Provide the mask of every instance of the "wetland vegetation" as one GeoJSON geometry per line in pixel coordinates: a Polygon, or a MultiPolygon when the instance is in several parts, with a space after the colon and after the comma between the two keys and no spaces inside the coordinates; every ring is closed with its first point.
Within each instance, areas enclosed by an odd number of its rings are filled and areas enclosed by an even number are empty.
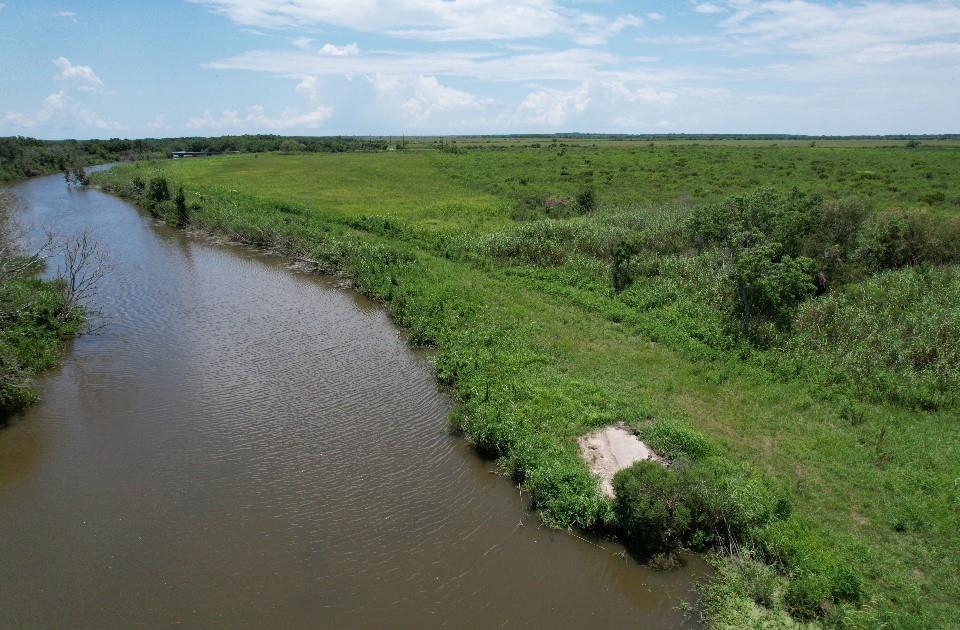
{"type": "Polygon", "coordinates": [[[14,199],[6,191],[0,190],[0,427],[8,421],[11,415],[36,399],[38,395],[32,381],[37,374],[53,366],[60,360],[65,340],[79,332],[84,324],[85,314],[80,301],[82,297],[65,275],[53,280],[44,280],[37,277],[47,258],[54,253],[55,245],[52,238],[33,251],[26,250],[23,241],[24,231],[13,214],[14,199]]]}
{"type": "Polygon", "coordinates": [[[936,627],[960,615],[960,429],[957,393],[960,389],[960,151],[948,143],[893,146],[661,143],[527,138],[500,142],[447,142],[376,153],[243,155],[174,162],[137,162],[94,176],[94,183],[138,203],[161,220],[267,248],[323,271],[343,274],[360,290],[383,302],[416,343],[436,346],[435,374],[457,394],[452,423],[530,493],[544,521],[554,527],[591,529],[620,537],[642,557],[686,547],[712,553],[718,571],[701,596],[702,614],[715,625],[820,623],[848,627],[936,627]],[[578,453],[575,438],[599,426],[623,421],[673,464],[667,469],[643,462],[617,475],[615,503],[605,499],[578,453]]]}

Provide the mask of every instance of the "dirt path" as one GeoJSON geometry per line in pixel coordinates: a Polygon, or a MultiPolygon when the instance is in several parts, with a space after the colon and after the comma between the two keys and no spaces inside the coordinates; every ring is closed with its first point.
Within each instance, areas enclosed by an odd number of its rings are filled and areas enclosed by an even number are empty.
{"type": "Polygon", "coordinates": [[[581,454],[587,462],[591,471],[601,477],[601,489],[610,499],[615,497],[612,482],[615,474],[639,461],[650,460],[663,462],[664,460],[660,457],[623,424],[609,426],[578,438],[581,454]]]}

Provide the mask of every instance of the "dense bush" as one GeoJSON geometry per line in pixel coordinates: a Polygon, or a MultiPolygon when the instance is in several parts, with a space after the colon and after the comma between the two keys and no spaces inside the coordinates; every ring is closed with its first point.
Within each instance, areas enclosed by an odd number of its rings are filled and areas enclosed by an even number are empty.
{"type": "Polygon", "coordinates": [[[604,225],[588,219],[560,220],[542,219],[489,235],[481,242],[478,248],[482,253],[509,261],[544,266],[558,266],[573,255],[582,254],[603,260],[608,257],[612,243],[625,238],[626,230],[616,225],[604,225]]]}
{"type": "Polygon", "coordinates": [[[738,544],[751,541],[759,529],[774,521],[785,518],[790,514],[790,503],[785,493],[748,466],[734,462],[722,456],[713,455],[698,459],[677,461],[670,469],[656,462],[643,461],[619,473],[615,476],[616,507],[615,512],[628,544],[641,552],[652,553],[680,545],[701,549],[724,543],[738,544]]]}
{"type": "MultiPolygon", "coordinates": [[[[747,465],[716,455],[711,455],[698,459],[677,461],[670,469],[656,462],[644,461],[618,473],[614,481],[616,496],[614,513],[628,547],[641,554],[648,555],[685,546],[700,550],[713,547],[753,549],[779,571],[784,582],[783,603],[796,617],[810,619],[824,616],[835,603],[858,603],[862,596],[862,579],[851,567],[832,554],[808,527],[791,515],[791,504],[784,491],[747,465]]],[[[769,607],[777,596],[780,578],[763,565],[745,558],[737,574],[743,593],[759,604],[769,607]]],[[[696,444],[697,440],[681,438],[681,442],[696,444]]],[[[691,452],[699,452],[702,447],[692,446],[691,452]]],[[[669,429],[681,436],[674,426],[669,429]]]]}
{"type": "Polygon", "coordinates": [[[737,314],[744,335],[748,336],[767,322],[782,328],[787,327],[796,308],[802,301],[815,293],[818,266],[823,285],[827,283],[826,270],[834,266],[842,244],[833,241],[841,240],[838,228],[847,224],[844,213],[829,212],[821,196],[804,194],[797,191],[784,195],[769,189],[763,189],[754,193],[732,197],[720,203],[701,206],[693,211],[686,224],[690,240],[697,248],[718,247],[723,251],[730,271],[729,279],[737,299],[737,314]],[[820,264],[806,254],[819,252],[820,264]],[[840,221],[824,221],[827,216],[840,221]]]}
{"type": "Polygon", "coordinates": [[[756,233],[735,235],[731,245],[732,268],[730,276],[738,304],[738,314],[744,336],[749,337],[763,323],[769,322],[781,328],[788,326],[795,311],[801,302],[814,294],[816,289],[813,278],[814,264],[811,259],[783,254],[779,243],[765,241],[756,233]]]}
{"type": "Polygon", "coordinates": [[[591,188],[587,188],[576,195],[576,204],[578,212],[582,214],[587,214],[596,210],[598,203],[596,192],[591,188]]]}
{"type": "Polygon", "coordinates": [[[873,400],[888,398],[913,406],[932,408],[941,407],[956,399],[960,388],[960,269],[956,266],[915,267],[882,273],[860,283],[851,284],[820,298],[805,303],[799,310],[794,322],[794,334],[786,339],[785,348],[817,366],[822,366],[856,384],[862,395],[873,400]]]}
{"type": "Polygon", "coordinates": [[[829,609],[830,604],[859,602],[863,594],[862,578],[853,568],[821,541],[813,529],[798,519],[789,519],[774,523],[758,538],[762,552],[768,560],[780,567],[789,580],[784,598],[787,605],[794,615],[804,618],[812,618],[824,615],[829,609]]]}
{"type": "Polygon", "coordinates": [[[31,379],[37,373],[54,365],[59,360],[64,338],[77,332],[83,324],[83,313],[78,310],[64,311],[63,294],[54,283],[28,278],[5,278],[0,284],[0,380],[0,426],[9,416],[34,400],[36,395],[31,379]]]}
{"type": "Polygon", "coordinates": [[[935,215],[928,210],[918,209],[903,210],[897,209],[875,214],[865,222],[857,240],[856,258],[869,271],[887,270],[926,263],[941,264],[960,261],[960,217],[947,218],[935,215]]]}
{"type": "Polygon", "coordinates": [[[148,200],[157,203],[169,200],[170,196],[169,187],[166,179],[160,176],[156,176],[150,180],[147,195],[148,200]]]}
{"type": "Polygon", "coordinates": [[[688,488],[682,475],[655,462],[642,461],[617,474],[614,480],[614,488],[616,496],[615,513],[625,539],[630,547],[643,554],[650,554],[678,546],[689,538],[693,516],[688,501],[688,488]]]}

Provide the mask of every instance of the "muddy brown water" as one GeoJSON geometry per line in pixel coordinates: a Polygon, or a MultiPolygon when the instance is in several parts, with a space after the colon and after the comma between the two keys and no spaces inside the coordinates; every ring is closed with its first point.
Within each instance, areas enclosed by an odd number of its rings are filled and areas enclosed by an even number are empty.
{"type": "Polygon", "coordinates": [[[72,343],[61,367],[40,380],[42,400],[0,432],[0,627],[496,627],[689,627],[695,623],[676,608],[693,600],[692,581],[705,570],[695,558],[681,571],[655,572],[626,557],[617,544],[544,529],[528,509],[527,497],[448,429],[449,398],[436,387],[428,356],[413,351],[380,307],[322,277],[289,271],[280,261],[240,247],[213,244],[155,224],[129,204],[96,191],[69,190],[59,176],[30,180],[15,187],[25,221],[69,235],[87,230],[110,250],[113,269],[97,295],[104,326],[72,343]]]}

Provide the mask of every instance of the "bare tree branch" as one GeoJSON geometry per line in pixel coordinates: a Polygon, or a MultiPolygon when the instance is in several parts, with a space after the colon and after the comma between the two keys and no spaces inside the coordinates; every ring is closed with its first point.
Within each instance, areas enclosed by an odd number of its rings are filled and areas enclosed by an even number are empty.
{"type": "Polygon", "coordinates": [[[24,252],[22,243],[27,242],[28,228],[18,221],[14,209],[15,200],[7,191],[0,191],[0,282],[31,270],[38,269],[41,262],[56,254],[56,240],[52,233],[46,232],[44,241],[32,251],[24,252]]]}
{"type": "Polygon", "coordinates": [[[101,281],[110,271],[108,252],[99,241],[92,238],[88,232],[85,231],[66,241],[62,248],[62,261],[58,266],[57,275],[58,287],[61,294],[63,315],[67,316],[76,309],[81,307],[92,297],[101,281]]]}

